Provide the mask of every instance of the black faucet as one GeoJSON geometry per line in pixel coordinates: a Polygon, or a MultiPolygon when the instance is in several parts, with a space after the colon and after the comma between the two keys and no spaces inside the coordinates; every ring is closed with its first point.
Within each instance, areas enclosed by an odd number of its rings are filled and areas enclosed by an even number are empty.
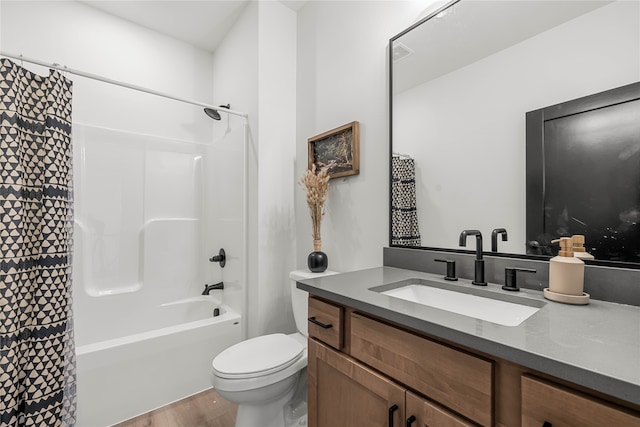
{"type": "Polygon", "coordinates": [[[536,273],[535,269],[524,268],[507,267],[505,270],[505,285],[502,286],[502,289],[510,291],[519,291],[516,279],[516,272],[523,272],[536,273]]]}
{"type": "Polygon", "coordinates": [[[209,285],[205,284],[205,287],[203,293],[202,291],[202,295],[210,295],[210,291],[213,290],[223,290],[224,288],[224,286],[223,282],[220,282],[215,284],[209,285]]]}
{"type": "Polygon", "coordinates": [[[459,240],[459,246],[464,247],[466,246],[466,242],[467,236],[476,235],[476,248],[475,271],[475,278],[472,282],[473,285],[484,286],[488,285],[485,280],[484,267],[483,252],[482,233],[478,230],[463,230],[460,235],[459,240]]]}
{"type": "Polygon", "coordinates": [[[456,275],[456,264],[455,260],[443,259],[434,259],[434,261],[447,263],[446,264],[446,276],[444,276],[444,279],[450,281],[457,281],[458,279],[456,275]]]}
{"type": "Polygon", "coordinates": [[[502,228],[497,228],[499,229],[495,229],[492,231],[491,240],[491,251],[494,252],[498,252],[497,247],[497,237],[500,233],[502,241],[507,241],[508,237],[506,229],[502,228]]]}

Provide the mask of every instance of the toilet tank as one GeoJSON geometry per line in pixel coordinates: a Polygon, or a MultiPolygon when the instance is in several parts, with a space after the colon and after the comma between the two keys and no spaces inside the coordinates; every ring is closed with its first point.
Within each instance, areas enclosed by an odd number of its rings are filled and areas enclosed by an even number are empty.
{"type": "Polygon", "coordinates": [[[330,271],[328,270],[322,273],[313,273],[307,270],[297,270],[290,273],[291,300],[292,304],[292,308],[296,325],[297,331],[304,335],[305,337],[308,336],[308,292],[296,288],[296,281],[300,280],[321,277],[336,274],[338,272],[330,271]]]}

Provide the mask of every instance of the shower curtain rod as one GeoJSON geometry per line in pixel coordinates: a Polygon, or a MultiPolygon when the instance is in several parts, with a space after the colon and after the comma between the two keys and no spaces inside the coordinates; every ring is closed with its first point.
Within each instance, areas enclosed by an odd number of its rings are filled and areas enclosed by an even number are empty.
{"type": "Polygon", "coordinates": [[[115,80],[101,76],[77,70],[55,63],[50,64],[36,59],[28,58],[23,56],[0,51],[0,56],[2,56],[51,68],[83,77],[111,84],[154,95],[182,102],[206,108],[217,110],[219,112],[226,113],[246,118],[249,116],[246,113],[207,104],[196,101],[189,100],[165,93],[135,85],[115,80]]]}

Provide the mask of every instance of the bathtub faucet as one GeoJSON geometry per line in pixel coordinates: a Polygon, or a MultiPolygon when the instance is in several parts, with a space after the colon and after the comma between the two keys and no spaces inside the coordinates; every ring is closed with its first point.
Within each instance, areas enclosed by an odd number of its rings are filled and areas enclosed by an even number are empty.
{"type": "Polygon", "coordinates": [[[209,285],[205,284],[205,287],[202,293],[202,295],[210,295],[210,291],[213,290],[222,290],[224,289],[224,285],[223,282],[220,282],[215,284],[209,285]]]}

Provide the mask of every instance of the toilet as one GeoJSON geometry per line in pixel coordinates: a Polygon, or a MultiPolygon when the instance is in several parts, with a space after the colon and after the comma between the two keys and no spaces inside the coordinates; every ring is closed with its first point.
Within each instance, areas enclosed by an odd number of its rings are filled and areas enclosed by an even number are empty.
{"type": "Polygon", "coordinates": [[[311,273],[307,270],[298,270],[290,273],[291,300],[297,331],[292,334],[277,333],[252,338],[234,345],[224,350],[213,360],[211,380],[213,386],[220,395],[227,400],[239,404],[235,427],[289,427],[306,425],[307,418],[306,405],[307,327],[307,293],[296,288],[296,281],[335,274],[336,272],[311,273]]]}

